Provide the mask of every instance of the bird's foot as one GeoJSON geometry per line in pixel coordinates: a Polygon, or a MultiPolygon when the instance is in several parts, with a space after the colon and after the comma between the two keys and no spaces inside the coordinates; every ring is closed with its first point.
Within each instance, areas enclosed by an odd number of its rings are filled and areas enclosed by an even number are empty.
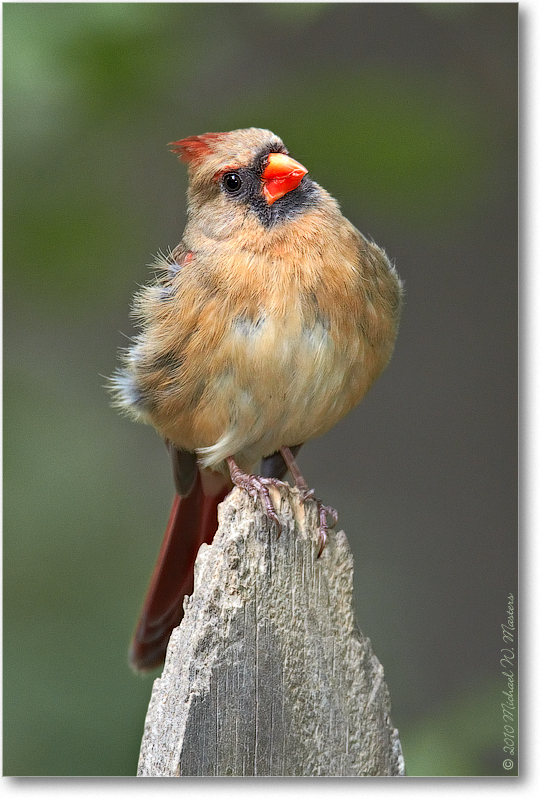
{"type": "MultiPolygon", "coordinates": [[[[288,485],[276,478],[257,476],[243,472],[237,465],[232,456],[226,459],[228,465],[232,482],[249,493],[252,498],[259,499],[263,502],[267,517],[276,524],[279,537],[281,532],[281,525],[269,493],[269,486],[279,488],[288,485]]],[[[299,490],[303,501],[312,500],[316,503],[319,523],[319,548],[317,558],[321,555],[325,547],[329,529],[334,527],[338,520],[338,512],[333,508],[324,504],[316,497],[313,489],[309,489],[289,449],[283,446],[281,452],[299,490]],[[328,524],[328,518],[332,519],[332,523],[328,524]]]]}
{"type": "Polygon", "coordinates": [[[338,520],[338,513],[334,508],[325,505],[316,497],[313,489],[309,489],[307,483],[298,467],[293,455],[288,447],[281,447],[280,451],[296,484],[297,488],[300,490],[303,501],[311,499],[316,503],[319,522],[319,548],[317,557],[319,557],[323,551],[327,541],[327,535],[330,527],[333,528],[336,524],[338,520]],[[328,516],[333,520],[332,525],[328,524],[328,516]]]}
{"type": "Polygon", "coordinates": [[[231,479],[234,484],[248,492],[250,496],[256,499],[260,498],[264,505],[266,516],[276,524],[279,537],[281,532],[281,526],[279,518],[276,512],[269,493],[269,487],[272,486],[279,488],[285,485],[283,482],[275,478],[266,478],[246,473],[239,468],[231,456],[226,459],[229,468],[231,479]]]}

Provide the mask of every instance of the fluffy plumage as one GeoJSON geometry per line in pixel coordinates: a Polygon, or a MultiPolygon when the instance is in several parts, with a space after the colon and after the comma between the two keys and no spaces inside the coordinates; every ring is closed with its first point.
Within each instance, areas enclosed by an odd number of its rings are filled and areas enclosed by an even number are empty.
{"type": "Polygon", "coordinates": [[[277,221],[264,226],[249,202],[228,196],[214,175],[258,162],[261,153],[286,151],[281,141],[267,130],[251,129],[189,139],[186,150],[179,144],[182,159],[189,159],[188,223],[181,243],[162,264],[162,278],[139,294],[134,305],[143,332],[127,356],[126,369],[116,381],[118,402],[138,419],[151,423],[163,437],[180,449],[197,452],[201,465],[221,470],[223,460],[230,454],[245,471],[253,469],[261,457],[324,433],[358,403],[390,359],[398,325],[401,292],[398,278],[382,250],[364,238],[341,214],[337,203],[326,191],[306,177],[301,183],[299,203],[291,210],[289,196],[275,202],[277,221]]]}
{"type": "Polygon", "coordinates": [[[366,239],[342,214],[336,201],[289,158],[283,142],[268,130],[251,129],[192,137],[173,144],[189,171],[188,220],[181,242],[169,256],[160,260],[160,277],[137,296],[134,307],[142,331],[126,355],[124,367],[113,380],[117,404],[136,419],[150,423],[175,450],[195,454],[205,482],[210,470],[229,476],[226,459],[231,456],[243,471],[252,472],[261,458],[325,433],[360,401],[391,358],[401,309],[401,282],[382,249],[366,239]],[[274,201],[265,189],[271,179],[285,189],[274,201]]]}

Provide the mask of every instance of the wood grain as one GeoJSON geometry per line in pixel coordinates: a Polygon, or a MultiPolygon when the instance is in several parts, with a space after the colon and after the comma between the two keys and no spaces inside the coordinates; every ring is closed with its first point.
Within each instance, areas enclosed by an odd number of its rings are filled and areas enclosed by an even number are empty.
{"type": "Polygon", "coordinates": [[[212,545],[202,545],[196,564],[194,595],[185,601],[185,618],[172,634],[162,677],[155,681],[146,720],[138,769],[138,776],[333,776],[404,775],[404,765],[399,737],[390,720],[390,702],[383,669],[372,650],[370,641],[356,627],[352,603],[353,560],[344,532],[331,532],[323,555],[318,559],[318,533],[314,502],[302,502],[296,489],[274,490],[273,499],[283,525],[280,536],[264,514],[261,505],[236,488],[219,508],[219,528],[212,545]]]}

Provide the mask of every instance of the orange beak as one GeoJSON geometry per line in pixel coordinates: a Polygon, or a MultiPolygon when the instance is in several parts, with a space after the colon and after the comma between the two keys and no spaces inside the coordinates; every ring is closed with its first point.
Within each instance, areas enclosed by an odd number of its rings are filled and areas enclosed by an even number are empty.
{"type": "Polygon", "coordinates": [[[263,187],[263,192],[267,202],[270,205],[283,196],[297,187],[308,170],[299,163],[288,156],[281,153],[271,153],[268,157],[268,163],[262,175],[263,187]]]}

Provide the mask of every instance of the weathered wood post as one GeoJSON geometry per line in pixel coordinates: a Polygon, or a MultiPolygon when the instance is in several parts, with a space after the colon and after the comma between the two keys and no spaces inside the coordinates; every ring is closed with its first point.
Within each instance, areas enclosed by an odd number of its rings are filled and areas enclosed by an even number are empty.
{"type": "Polygon", "coordinates": [[[318,537],[315,503],[301,501],[297,489],[273,490],[273,499],[283,525],[280,537],[258,503],[236,488],[219,509],[219,529],[211,546],[203,545],[197,558],[194,595],[185,601],[185,618],[172,634],[162,677],[155,681],[146,720],[138,769],[138,776],[341,776],[404,775],[404,765],[398,732],[390,723],[390,702],[383,669],[355,622],[352,603],[353,560],[344,532],[331,532],[322,556],[317,559],[318,537]]]}

